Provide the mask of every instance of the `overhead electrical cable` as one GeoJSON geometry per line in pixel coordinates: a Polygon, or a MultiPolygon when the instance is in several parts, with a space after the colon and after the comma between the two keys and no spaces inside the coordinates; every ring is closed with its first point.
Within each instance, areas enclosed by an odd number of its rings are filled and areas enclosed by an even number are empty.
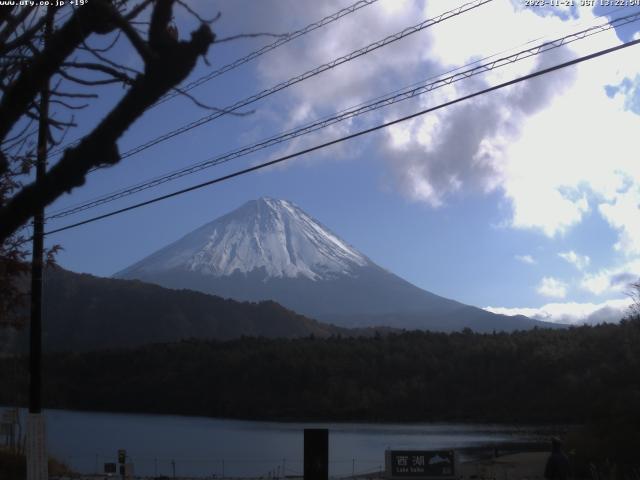
{"type": "MultiPolygon", "coordinates": [[[[379,0],[360,0],[351,5],[293,32],[282,35],[277,40],[227,64],[195,80],[180,88],[180,91],[176,91],[166,94],[155,103],[148,110],[163,103],[168,100],[182,94],[179,92],[186,92],[253,60],[293,40],[338,20],[378,1],[379,0]]],[[[59,154],[69,147],[79,143],[81,139],[76,140],[56,149],[50,153],[50,156],[59,154]]]]}
{"type": "MultiPolygon", "coordinates": [[[[432,26],[493,1],[494,0],[474,0],[437,16],[423,21],[347,54],[280,83],[237,102],[198,119],[137,146],[121,154],[121,159],[130,157],[158,144],[203,125],[223,116],[234,112],[282,90],[353,60],[432,26]]],[[[96,168],[91,171],[99,170],[96,168]]]]}
{"type": "Polygon", "coordinates": [[[308,148],[250,167],[201,183],[138,203],[62,227],[45,232],[45,236],[71,229],[155,203],[234,178],[283,162],[287,160],[335,145],[388,127],[456,104],[524,81],[528,80],[574,65],[617,51],[639,44],[640,39],[631,41],[546,68],[531,73],[478,91],[438,105],[424,109],[409,115],[387,122],[308,148]]]}
{"type": "Polygon", "coordinates": [[[370,44],[303,73],[221,109],[181,127],[168,132],[158,137],[125,152],[121,155],[121,159],[127,158],[162,142],[210,122],[225,115],[229,114],[291,86],[330,70],[385,46],[437,24],[488,3],[494,0],[475,0],[414,25],[406,28],[401,31],[370,44]]]}
{"type": "MultiPolygon", "coordinates": [[[[259,57],[297,38],[338,20],[343,17],[371,4],[379,0],[361,0],[357,2],[317,21],[308,25],[303,28],[287,34],[272,43],[252,52],[245,56],[227,64],[189,83],[180,89],[183,91],[188,91],[259,57]]],[[[157,105],[174,97],[180,95],[180,92],[172,92],[161,98],[156,104],[157,105]]]]}
{"type": "MultiPolygon", "coordinates": [[[[226,156],[234,154],[237,150],[231,150],[217,156],[188,167],[176,170],[130,186],[121,188],[109,193],[100,195],[50,212],[56,215],[63,212],[67,214],[76,213],[76,207],[83,207],[88,204],[92,207],[94,202],[107,203],[102,200],[114,200],[121,198],[120,194],[136,193],[146,189],[148,184],[150,188],[161,183],[163,179],[177,175],[181,177],[183,172],[188,175],[192,167],[200,172],[200,167],[207,168],[226,162],[226,156]]],[[[423,85],[427,81],[442,77],[489,60],[513,51],[524,46],[549,38],[551,34],[526,41],[518,47],[513,47],[449,70],[404,87],[357,104],[342,110],[334,114],[322,117],[307,125],[290,129],[277,135],[261,139],[254,145],[242,147],[238,150],[243,150],[268,141],[270,142],[285,135],[304,129],[313,124],[322,121],[328,121],[341,114],[353,109],[387,98],[392,95],[423,85]]],[[[607,24],[591,26],[587,30],[596,29],[602,27],[608,29],[614,26],[618,26],[627,18],[626,24],[637,20],[636,14],[615,19],[607,24]]],[[[596,17],[598,19],[610,16],[625,7],[618,7],[612,11],[596,17]]],[[[571,35],[576,35],[586,30],[581,30],[581,31],[571,35]]]]}
{"type": "Polygon", "coordinates": [[[342,121],[407,100],[464,79],[502,67],[617,27],[640,20],[640,12],[616,19],[606,24],[591,27],[565,36],[482,64],[484,59],[471,64],[480,64],[465,70],[461,67],[452,71],[457,73],[446,76],[441,75],[377,98],[373,101],[348,108],[336,114],[238,149],[211,158],[199,163],[100,197],[50,214],[46,219],[57,219],[84,211],[154,187],[213,166],[218,165],[263,149],[319,130],[342,121]],[[426,83],[434,78],[439,79],[426,83]]]}

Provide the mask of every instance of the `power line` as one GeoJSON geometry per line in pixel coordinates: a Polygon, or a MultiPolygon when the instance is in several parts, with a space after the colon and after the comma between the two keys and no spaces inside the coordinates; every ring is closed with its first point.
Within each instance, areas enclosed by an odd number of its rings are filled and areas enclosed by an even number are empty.
{"type": "Polygon", "coordinates": [[[61,218],[102,205],[214,166],[319,130],[348,119],[386,107],[402,101],[407,100],[461,80],[507,65],[514,63],[585,38],[640,19],[640,12],[613,20],[609,23],[594,26],[536,46],[484,63],[485,58],[469,65],[481,64],[469,69],[461,71],[463,67],[450,71],[456,73],[439,79],[430,83],[421,82],[380,97],[369,103],[364,103],[344,110],[335,115],[328,117],[289,131],[214,157],[186,168],[181,169],[145,182],[134,185],[49,215],[47,219],[61,218]]]}
{"type": "Polygon", "coordinates": [[[225,115],[236,111],[284,89],[325,72],[380,48],[437,24],[488,3],[494,0],[476,0],[463,5],[421,22],[366,46],[303,73],[228,106],[181,127],[173,130],[123,153],[121,159],[127,158],[169,139],[205,124],[225,115]]]}
{"type": "MultiPolygon", "coordinates": [[[[441,22],[492,1],[493,0],[476,0],[443,13],[436,17],[431,18],[403,30],[329,62],[254,95],[212,114],[206,116],[136,147],[121,154],[121,159],[127,158],[148,148],[201,125],[241,108],[299,82],[312,77],[363,55],[441,22]]],[[[89,174],[100,169],[100,167],[95,167],[88,172],[89,174]]]]}
{"type": "MultiPolygon", "coordinates": [[[[249,105],[291,86],[330,70],[373,51],[437,24],[488,3],[494,0],[475,0],[431,18],[423,21],[352,52],[296,76],[235,103],[171,131],[135,147],[120,155],[120,159],[125,159],[141,152],[153,146],[219,118],[249,105]]],[[[91,171],[99,170],[95,168],[91,171]]]]}
{"type": "MultiPolygon", "coordinates": [[[[188,91],[244,64],[299,37],[311,32],[325,25],[332,23],[345,16],[378,1],[379,0],[361,0],[303,28],[288,34],[272,43],[252,52],[247,55],[221,67],[205,75],[181,88],[182,91],[188,91]]],[[[180,94],[180,92],[173,92],[166,95],[155,104],[158,105],[180,94]]]]}
{"type": "Polygon", "coordinates": [[[640,43],[640,38],[632,41],[612,47],[543,69],[458,98],[385,123],[302,150],[255,166],[246,168],[214,179],[142,202],[85,220],[46,232],[45,235],[49,235],[74,228],[167,199],[177,196],[218,183],[283,162],[290,159],[328,147],[382,129],[473,98],[543,75],[602,56],[640,43]]]}
{"type": "MultiPolygon", "coordinates": [[[[379,0],[360,0],[351,5],[293,32],[285,34],[270,44],[266,45],[211,72],[195,80],[180,88],[181,92],[186,92],[253,60],[295,39],[324,26],[334,22],[345,16],[355,12],[378,1],[379,0]]],[[[149,110],[180,94],[178,91],[166,94],[148,109],[149,110]]],[[[57,155],[71,146],[78,144],[81,140],[80,138],[54,150],[50,155],[57,155]]]]}

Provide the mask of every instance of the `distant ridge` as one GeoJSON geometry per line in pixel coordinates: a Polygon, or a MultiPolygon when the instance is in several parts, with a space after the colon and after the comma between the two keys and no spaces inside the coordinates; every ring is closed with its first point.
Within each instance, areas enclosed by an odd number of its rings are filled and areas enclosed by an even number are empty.
{"type": "MultiPolygon", "coordinates": [[[[102,278],[56,268],[47,270],[45,277],[43,313],[43,344],[46,351],[86,351],[115,348],[132,348],[154,343],[164,343],[190,339],[211,340],[228,340],[248,336],[271,338],[327,337],[333,335],[348,335],[357,333],[310,319],[289,310],[274,302],[245,303],[187,290],[173,290],[137,281],[102,278]]],[[[26,348],[26,331],[22,343],[26,348]]]]}
{"type": "Polygon", "coordinates": [[[246,203],[235,210],[199,228],[116,274],[116,278],[137,279],[171,288],[187,288],[238,300],[273,300],[305,316],[347,327],[382,326],[450,331],[468,328],[481,332],[501,331],[556,326],[522,316],[513,317],[495,314],[445,298],[419,288],[377,265],[290,201],[264,197],[246,203]]]}

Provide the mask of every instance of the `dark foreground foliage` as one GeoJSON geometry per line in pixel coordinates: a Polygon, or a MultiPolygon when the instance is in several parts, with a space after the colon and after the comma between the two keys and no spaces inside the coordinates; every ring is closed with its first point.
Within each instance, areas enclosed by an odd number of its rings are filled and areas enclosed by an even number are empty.
{"type": "MultiPolygon", "coordinates": [[[[132,350],[56,354],[45,357],[45,405],[58,408],[159,413],[173,413],[249,419],[407,421],[490,421],[519,423],[535,422],[588,424],[577,442],[595,442],[596,455],[634,455],[640,443],[640,318],[613,325],[496,334],[408,332],[371,338],[285,339],[244,338],[227,342],[199,341],[154,345],[132,350]]],[[[6,359],[0,362],[0,384],[0,404],[13,403],[17,391],[24,403],[27,389],[26,360],[6,359]],[[18,374],[13,372],[18,361],[18,374]]]]}
{"type": "MultiPolygon", "coordinates": [[[[24,453],[14,451],[0,447],[0,479],[5,480],[24,480],[26,477],[26,458],[24,453]]],[[[72,474],[71,470],[64,464],[53,458],[49,458],[48,463],[48,471],[51,476],[60,476],[72,474]]]]}

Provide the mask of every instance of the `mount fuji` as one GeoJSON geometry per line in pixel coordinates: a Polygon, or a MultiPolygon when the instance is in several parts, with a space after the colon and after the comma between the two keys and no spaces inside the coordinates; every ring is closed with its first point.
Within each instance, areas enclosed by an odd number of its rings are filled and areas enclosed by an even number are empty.
{"type": "Polygon", "coordinates": [[[190,289],[243,301],[273,300],[301,314],[323,321],[346,327],[381,326],[449,331],[471,328],[476,331],[513,330],[553,325],[520,316],[512,317],[495,314],[442,297],[421,289],[377,265],[291,202],[269,198],[261,198],[246,203],[237,209],[201,227],[116,274],[117,278],[136,279],[175,289],[190,289]]]}

